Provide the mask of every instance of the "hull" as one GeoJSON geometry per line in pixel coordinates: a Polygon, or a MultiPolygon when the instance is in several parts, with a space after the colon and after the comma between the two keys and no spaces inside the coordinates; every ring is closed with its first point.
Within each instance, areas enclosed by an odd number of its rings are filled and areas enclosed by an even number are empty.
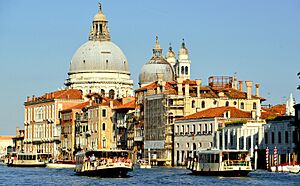
{"type": "Polygon", "coordinates": [[[128,172],[132,170],[132,169],[124,167],[112,167],[110,168],[106,168],[94,170],[87,170],[80,172],[81,171],[77,172],[76,170],[76,174],[80,175],[89,176],[109,177],[126,177],[128,172]]]}
{"type": "Polygon", "coordinates": [[[272,166],[270,170],[272,171],[270,172],[289,172],[288,166],[277,166],[277,171],[275,166],[272,166]]]}
{"type": "Polygon", "coordinates": [[[6,165],[9,167],[46,167],[46,164],[44,163],[15,163],[11,164],[11,163],[6,165]]]}
{"type": "Polygon", "coordinates": [[[70,164],[56,163],[47,163],[46,167],[49,168],[54,168],[58,169],[65,168],[74,169],[76,165],[74,164],[70,164]]]}
{"type": "Polygon", "coordinates": [[[192,171],[192,174],[196,175],[209,176],[214,176],[231,177],[245,177],[252,171],[246,170],[234,170],[230,171],[192,171]]]}
{"type": "Polygon", "coordinates": [[[300,172],[300,165],[296,165],[294,166],[289,166],[287,167],[290,173],[299,174],[300,172]]]}

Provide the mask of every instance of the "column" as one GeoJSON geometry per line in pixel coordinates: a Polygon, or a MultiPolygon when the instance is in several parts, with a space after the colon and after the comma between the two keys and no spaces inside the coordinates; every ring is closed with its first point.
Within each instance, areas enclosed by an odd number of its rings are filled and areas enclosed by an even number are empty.
{"type": "Polygon", "coordinates": [[[230,145],[231,141],[230,140],[230,129],[228,129],[227,132],[227,149],[230,149],[230,145]]]}
{"type": "Polygon", "coordinates": [[[222,132],[222,150],[226,149],[225,148],[225,130],[223,127],[222,132]]]}
{"type": "Polygon", "coordinates": [[[244,138],[243,142],[244,142],[243,146],[243,150],[246,150],[246,146],[247,142],[246,144],[247,136],[246,137],[247,133],[247,129],[243,130],[243,140],[244,138]]]}
{"type": "Polygon", "coordinates": [[[220,131],[217,131],[216,134],[216,141],[217,149],[220,149],[220,131]]]}
{"type": "Polygon", "coordinates": [[[254,153],[254,147],[253,143],[254,143],[253,137],[254,133],[254,129],[252,129],[250,134],[251,136],[251,149],[250,156],[253,157],[254,153]]]}
{"type": "Polygon", "coordinates": [[[239,142],[240,134],[240,130],[238,127],[236,130],[236,141],[237,141],[236,145],[236,149],[239,150],[239,142]]]}

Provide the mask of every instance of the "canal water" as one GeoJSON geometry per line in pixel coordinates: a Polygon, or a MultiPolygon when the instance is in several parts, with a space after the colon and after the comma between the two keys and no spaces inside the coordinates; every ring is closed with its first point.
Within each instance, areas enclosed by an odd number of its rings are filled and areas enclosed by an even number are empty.
{"type": "Polygon", "coordinates": [[[198,176],[190,175],[188,170],[181,168],[163,168],[141,169],[136,169],[128,174],[129,176],[125,178],[104,178],[94,177],[78,176],[74,174],[73,169],[59,169],[37,168],[19,168],[7,167],[4,165],[0,165],[0,185],[76,185],[80,186],[87,185],[270,185],[274,186],[281,185],[300,185],[300,175],[298,175],[287,173],[273,173],[265,171],[258,171],[250,173],[248,177],[240,178],[211,177],[207,176],[198,176]]]}

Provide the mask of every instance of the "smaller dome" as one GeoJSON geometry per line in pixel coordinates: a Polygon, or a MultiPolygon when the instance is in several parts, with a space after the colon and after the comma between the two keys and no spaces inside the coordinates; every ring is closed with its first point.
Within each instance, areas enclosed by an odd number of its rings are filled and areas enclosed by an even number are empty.
{"type": "Polygon", "coordinates": [[[181,48],[179,50],[178,54],[181,55],[188,55],[188,50],[185,46],[184,40],[183,40],[181,48]]]}
{"type": "Polygon", "coordinates": [[[94,16],[94,21],[107,21],[106,18],[106,16],[102,13],[104,12],[100,11],[94,16]]]}
{"type": "Polygon", "coordinates": [[[169,50],[166,55],[166,58],[175,58],[175,54],[172,49],[172,47],[169,47],[169,50]]]}

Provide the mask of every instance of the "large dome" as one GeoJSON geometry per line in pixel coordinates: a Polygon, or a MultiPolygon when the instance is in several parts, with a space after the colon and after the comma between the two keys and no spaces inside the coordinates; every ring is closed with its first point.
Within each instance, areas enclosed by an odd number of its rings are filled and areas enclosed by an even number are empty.
{"type": "Polygon", "coordinates": [[[84,72],[113,72],[130,73],[127,60],[121,49],[117,45],[110,41],[88,41],[79,48],[75,53],[73,57],[71,62],[69,74],[84,72]]]}

